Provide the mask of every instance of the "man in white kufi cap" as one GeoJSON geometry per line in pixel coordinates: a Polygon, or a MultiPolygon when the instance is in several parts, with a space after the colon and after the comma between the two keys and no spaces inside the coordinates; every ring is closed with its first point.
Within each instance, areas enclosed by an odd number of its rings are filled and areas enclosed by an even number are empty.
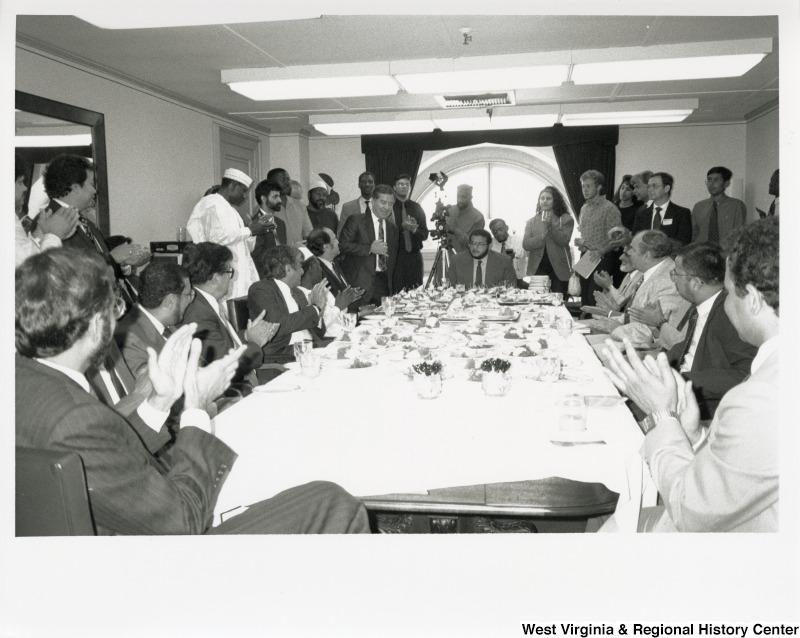
{"type": "Polygon", "coordinates": [[[195,243],[206,241],[227,246],[233,253],[233,275],[227,298],[233,298],[247,295],[249,287],[259,279],[255,266],[250,254],[255,245],[255,236],[267,232],[266,224],[255,220],[247,227],[235,207],[243,204],[252,181],[250,177],[240,170],[229,168],[224,171],[221,186],[217,191],[202,198],[194,208],[187,223],[187,229],[195,243]]]}

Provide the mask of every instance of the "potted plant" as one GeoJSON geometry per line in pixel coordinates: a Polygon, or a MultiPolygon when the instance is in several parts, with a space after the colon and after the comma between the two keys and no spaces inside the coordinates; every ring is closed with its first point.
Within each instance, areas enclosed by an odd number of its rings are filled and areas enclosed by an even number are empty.
{"type": "Polygon", "coordinates": [[[412,368],[414,375],[413,381],[418,396],[423,399],[430,399],[438,397],[442,390],[442,365],[440,361],[423,361],[422,363],[413,365],[412,368]]]}
{"type": "Polygon", "coordinates": [[[505,396],[510,388],[511,381],[509,371],[511,364],[509,361],[499,358],[490,358],[483,361],[481,365],[482,377],[482,389],[487,396],[505,396]]]}

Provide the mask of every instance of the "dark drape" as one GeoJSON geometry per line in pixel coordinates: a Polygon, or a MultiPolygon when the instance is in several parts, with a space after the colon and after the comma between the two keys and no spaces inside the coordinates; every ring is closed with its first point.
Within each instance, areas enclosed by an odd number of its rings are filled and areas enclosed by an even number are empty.
{"type": "Polygon", "coordinates": [[[606,193],[613,193],[615,154],[615,149],[619,136],[619,126],[567,127],[560,124],[545,128],[485,131],[444,132],[438,129],[431,133],[362,136],[361,147],[366,159],[366,168],[376,174],[376,183],[389,183],[398,173],[407,172],[415,176],[421,162],[422,150],[441,150],[487,143],[521,146],[552,146],[570,202],[577,215],[584,200],[581,193],[579,178],[582,173],[590,169],[599,170],[606,178],[606,193]]]}
{"type": "MultiPolygon", "coordinates": [[[[366,170],[375,174],[375,184],[385,184],[393,186],[394,180],[399,174],[408,173],[411,177],[411,188],[413,189],[416,176],[420,166],[423,150],[419,148],[401,148],[385,147],[383,148],[374,148],[365,153],[366,170]]],[[[363,149],[363,137],[362,139],[362,151],[363,149]]]]}
{"type": "Polygon", "coordinates": [[[606,141],[588,141],[581,142],[553,145],[554,153],[569,200],[577,218],[584,200],[580,184],[580,175],[591,169],[598,170],[605,178],[604,194],[608,200],[614,194],[615,162],[615,145],[606,141]]]}

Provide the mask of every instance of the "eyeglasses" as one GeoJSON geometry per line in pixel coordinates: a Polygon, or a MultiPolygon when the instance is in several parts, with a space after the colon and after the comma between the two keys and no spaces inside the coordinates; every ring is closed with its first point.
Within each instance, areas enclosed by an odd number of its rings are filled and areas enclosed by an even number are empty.
{"type": "Polygon", "coordinates": [[[222,271],[224,273],[230,274],[229,275],[231,279],[234,277],[235,269],[232,267],[228,270],[222,271]]]}
{"type": "Polygon", "coordinates": [[[488,243],[484,242],[470,242],[468,246],[478,248],[488,246],[488,243]]]}
{"type": "Polygon", "coordinates": [[[677,277],[692,277],[695,275],[677,273],[673,268],[669,273],[670,277],[674,282],[677,277]]]}
{"type": "Polygon", "coordinates": [[[190,298],[190,301],[194,299],[196,295],[195,289],[191,289],[189,293],[177,293],[181,296],[186,296],[190,298]]]}

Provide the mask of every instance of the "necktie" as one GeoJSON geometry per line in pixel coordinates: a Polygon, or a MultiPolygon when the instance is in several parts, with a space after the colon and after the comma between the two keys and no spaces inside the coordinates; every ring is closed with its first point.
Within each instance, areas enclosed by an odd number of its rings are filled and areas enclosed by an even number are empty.
{"type": "Polygon", "coordinates": [[[769,217],[770,216],[774,216],[775,212],[775,206],[776,208],[775,200],[773,200],[770,205],[768,212],[769,217]]]}
{"type": "Polygon", "coordinates": [[[631,279],[626,286],[622,300],[620,303],[620,310],[624,310],[629,304],[631,302],[643,281],[643,277],[640,273],[636,279],[631,279]]]}
{"type": "Polygon", "coordinates": [[[506,242],[503,242],[501,245],[501,254],[507,254],[506,247],[506,242]]]}
{"type": "Polygon", "coordinates": [[[88,223],[88,221],[83,215],[79,215],[79,224],[82,230],[92,241],[100,254],[104,255],[105,253],[99,241],[92,231],[88,223]]]}
{"type": "Polygon", "coordinates": [[[693,307],[690,311],[687,332],[682,353],[678,363],[678,369],[681,368],[688,353],[692,342],[698,319],[698,312],[696,307],[693,307]]]}
{"type": "Polygon", "coordinates": [[[720,240],[719,234],[718,213],[718,206],[716,201],[713,201],[711,214],[709,220],[708,237],[708,241],[715,244],[719,244],[720,240]]]}
{"type": "Polygon", "coordinates": [[[370,204],[369,201],[366,201],[365,204],[365,214],[371,214],[370,204]]]}
{"type": "Polygon", "coordinates": [[[654,214],[653,218],[652,229],[656,230],[660,229],[661,223],[661,213],[662,207],[658,206],[654,210],[654,214]]]}
{"type": "MultiPolygon", "coordinates": [[[[404,229],[404,238],[405,248],[406,252],[411,252],[412,248],[411,235],[409,231],[404,229]]],[[[401,219],[403,223],[408,222],[408,217],[407,212],[405,206],[405,202],[401,202],[401,219]]]]}
{"type": "Polygon", "coordinates": [[[342,284],[346,286],[348,285],[343,273],[338,263],[335,260],[332,264],[334,273],[338,278],[342,284]]]}
{"type": "Polygon", "coordinates": [[[477,260],[477,263],[475,273],[475,277],[473,287],[483,286],[482,260],[477,260]]]}
{"type": "Polygon", "coordinates": [[[218,305],[220,317],[221,317],[225,326],[228,331],[234,346],[238,346],[241,345],[241,341],[239,338],[235,328],[232,325],[229,320],[225,302],[219,302],[218,305]]]}
{"type": "Polygon", "coordinates": [[[166,341],[174,332],[174,330],[169,326],[165,326],[162,335],[166,341]]]}
{"type": "MultiPolygon", "coordinates": [[[[378,255],[378,263],[380,271],[386,271],[388,264],[388,259],[387,255],[378,255]]],[[[385,242],[384,220],[379,220],[379,230],[378,241],[385,242]]]]}

